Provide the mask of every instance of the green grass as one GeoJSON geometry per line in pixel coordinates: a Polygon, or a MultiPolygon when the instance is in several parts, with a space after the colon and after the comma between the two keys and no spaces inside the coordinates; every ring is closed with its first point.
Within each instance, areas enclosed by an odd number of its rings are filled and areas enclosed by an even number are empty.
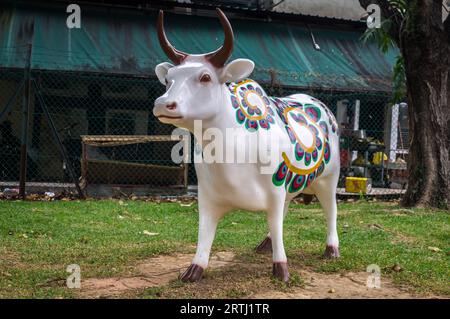
{"type": "MultiPolygon", "coordinates": [[[[130,267],[140,260],[159,254],[178,252],[193,252],[197,237],[198,208],[196,204],[186,207],[176,203],[155,203],[136,201],[103,200],[99,201],[70,201],[40,202],[0,201],[0,298],[30,297],[41,298],[74,297],[74,291],[66,288],[63,283],[68,275],[65,270],[68,264],[79,264],[82,270],[82,278],[93,277],[105,277],[132,272],[130,267]],[[143,235],[144,230],[159,234],[155,236],[143,235]]],[[[331,263],[316,257],[323,252],[326,230],[324,217],[318,205],[292,205],[285,223],[285,245],[289,259],[321,272],[364,271],[369,264],[380,265],[383,274],[392,278],[395,283],[407,286],[415,291],[450,296],[449,282],[450,274],[449,252],[450,234],[450,215],[444,211],[431,211],[422,209],[404,210],[393,204],[361,201],[357,203],[340,204],[338,225],[341,244],[341,259],[331,263]],[[399,264],[403,271],[398,272],[391,270],[394,264],[399,264]],[[441,251],[434,252],[428,247],[438,247],[441,251]],[[368,227],[372,223],[382,227],[368,227]]],[[[225,217],[220,223],[213,250],[232,250],[245,261],[253,259],[253,249],[266,234],[267,226],[264,214],[235,212],[225,217]]]]}

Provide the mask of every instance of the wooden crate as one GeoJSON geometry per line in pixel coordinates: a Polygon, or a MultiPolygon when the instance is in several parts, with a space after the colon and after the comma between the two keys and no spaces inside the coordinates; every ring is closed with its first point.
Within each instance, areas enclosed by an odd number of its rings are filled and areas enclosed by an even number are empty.
{"type": "MultiPolygon", "coordinates": [[[[82,185],[85,189],[88,185],[96,184],[107,185],[136,186],[143,185],[152,187],[153,186],[187,187],[188,183],[188,166],[187,162],[181,164],[177,166],[173,166],[137,163],[127,161],[123,161],[96,159],[89,158],[87,150],[87,146],[103,147],[109,147],[141,143],[154,142],[169,142],[180,141],[182,137],[173,137],[169,135],[141,136],[127,136],[96,135],[92,136],[82,136],[82,157],[81,161],[82,185]]],[[[187,144],[184,149],[189,149],[187,144]]]]}

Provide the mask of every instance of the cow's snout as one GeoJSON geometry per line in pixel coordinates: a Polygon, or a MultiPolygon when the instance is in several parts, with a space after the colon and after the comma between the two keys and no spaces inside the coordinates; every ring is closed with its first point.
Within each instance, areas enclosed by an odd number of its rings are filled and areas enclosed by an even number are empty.
{"type": "Polygon", "coordinates": [[[176,102],[173,102],[166,104],[166,108],[169,110],[175,110],[177,108],[177,104],[176,102]]]}
{"type": "Polygon", "coordinates": [[[166,121],[172,119],[177,119],[181,118],[181,114],[179,114],[179,109],[177,101],[176,101],[162,97],[156,100],[155,103],[154,107],[153,112],[154,115],[161,120],[165,120],[166,121]]]}

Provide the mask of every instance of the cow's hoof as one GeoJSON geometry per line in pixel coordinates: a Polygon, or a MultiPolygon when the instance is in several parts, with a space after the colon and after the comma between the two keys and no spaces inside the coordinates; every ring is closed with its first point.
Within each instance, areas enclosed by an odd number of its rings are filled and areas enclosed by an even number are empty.
{"type": "Polygon", "coordinates": [[[337,246],[327,245],[324,253],[324,257],[327,258],[332,259],[341,257],[340,256],[339,249],[337,246]]]}
{"type": "Polygon", "coordinates": [[[278,279],[284,282],[288,282],[289,280],[289,275],[287,262],[274,262],[273,265],[273,276],[278,279]]]}
{"type": "Polygon", "coordinates": [[[255,249],[256,253],[260,254],[271,253],[272,251],[272,242],[270,237],[266,237],[255,249]]]}
{"type": "Polygon", "coordinates": [[[191,264],[186,270],[183,274],[180,275],[180,280],[184,282],[194,282],[199,281],[202,277],[202,276],[204,269],[200,266],[195,264],[191,264]]]}
{"type": "Polygon", "coordinates": [[[314,195],[303,194],[303,203],[306,205],[310,204],[313,200],[314,199],[314,195]]]}

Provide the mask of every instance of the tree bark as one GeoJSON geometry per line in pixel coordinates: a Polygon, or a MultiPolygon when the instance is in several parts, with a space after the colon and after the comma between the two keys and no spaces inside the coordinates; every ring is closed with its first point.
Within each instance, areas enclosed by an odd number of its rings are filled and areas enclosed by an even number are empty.
{"type": "MultiPolygon", "coordinates": [[[[409,123],[409,152],[408,167],[409,175],[408,186],[401,203],[405,206],[422,206],[449,209],[450,203],[450,132],[449,128],[450,118],[450,44],[449,17],[442,23],[442,0],[408,0],[407,19],[400,23],[400,15],[389,5],[387,0],[369,0],[380,5],[383,17],[394,18],[391,27],[390,34],[398,46],[405,61],[409,123]]],[[[361,5],[366,4],[367,0],[360,0],[361,5]]]]}
{"type": "Polygon", "coordinates": [[[450,202],[450,160],[449,130],[450,60],[450,45],[449,37],[442,22],[442,2],[430,0],[414,0],[409,3],[410,7],[407,26],[400,36],[400,49],[405,60],[407,87],[410,137],[409,158],[408,162],[409,174],[408,188],[402,200],[402,204],[406,206],[428,206],[448,209],[450,202]]]}

